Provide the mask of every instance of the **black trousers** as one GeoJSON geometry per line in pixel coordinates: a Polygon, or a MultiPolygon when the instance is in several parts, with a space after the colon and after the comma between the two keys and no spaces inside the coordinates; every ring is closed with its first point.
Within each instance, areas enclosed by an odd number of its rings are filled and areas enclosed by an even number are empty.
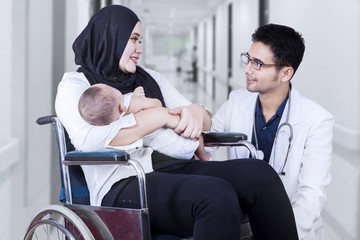
{"type": "MultiPolygon", "coordinates": [[[[278,240],[284,239],[289,240],[298,239],[295,222],[291,205],[282,183],[277,174],[270,165],[263,161],[252,159],[242,159],[217,162],[218,161],[179,160],[154,152],[152,156],[154,172],[146,174],[147,195],[151,228],[152,233],[162,233],[171,234],[183,237],[193,236],[194,240],[209,240],[234,239],[239,240],[241,219],[244,214],[248,214],[251,226],[255,239],[278,240]]],[[[135,176],[116,183],[103,199],[102,205],[107,206],[128,207],[139,208],[139,199],[138,184],[135,176]]]]}

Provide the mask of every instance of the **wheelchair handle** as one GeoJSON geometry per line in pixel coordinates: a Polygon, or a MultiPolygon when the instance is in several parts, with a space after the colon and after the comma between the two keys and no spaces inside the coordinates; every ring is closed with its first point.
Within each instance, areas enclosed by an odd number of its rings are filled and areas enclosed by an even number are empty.
{"type": "Polygon", "coordinates": [[[52,119],[56,116],[54,115],[49,115],[47,116],[39,117],[36,121],[37,124],[39,125],[43,125],[53,123],[54,120],[52,119]]]}

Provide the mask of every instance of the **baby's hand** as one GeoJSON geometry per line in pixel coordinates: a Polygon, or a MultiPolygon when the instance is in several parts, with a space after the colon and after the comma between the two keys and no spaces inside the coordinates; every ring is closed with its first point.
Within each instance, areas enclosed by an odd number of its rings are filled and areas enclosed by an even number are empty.
{"type": "Polygon", "coordinates": [[[141,96],[145,97],[145,93],[143,88],[144,87],[140,86],[136,88],[133,93],[134,93],[135,96],[140,96],[141,98],[141,96]]]}

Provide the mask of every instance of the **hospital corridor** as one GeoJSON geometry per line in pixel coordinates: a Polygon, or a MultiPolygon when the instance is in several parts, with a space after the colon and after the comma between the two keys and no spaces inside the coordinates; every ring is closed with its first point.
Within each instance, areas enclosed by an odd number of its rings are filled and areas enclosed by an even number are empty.
{"type": "MultiPolygon", "coordinates": [[[[252,40],[253,34],[259,27],[270,24],[284,25],[292,28],[304,38],[305,52],[300,65],[291,79],[291,91],[299,92],[303,101],[310,99],[316,103],[314,109],[325,109],[333,119],[333,128],[323,133],[314,126],[307,127],[306,132],[297,133],[299,125],[291,124],[291,139],[296,139],[295,134],[332,136],[331,141],[326,144],[305,140],[298,153],[291,152],[290,143],[286,153],[285,163],[280,171],[275,168],[280,178],[286,178],[284,168],[293,164],[294,159],[309,158],[307,163],[301,162],[296,166],[304,172],[296,181],[301,182],[296,190],[291,190],[293,208],[296,204],[294,199],[301,198],[308,204],[306,209],[299,210],[300,215],[314,214],[312,225],[304,227],[303,232],[312,231],[312,227],[322,229],[322,238],[305,237],[300,239],[309,240],[360,240],[360,0],[290,0],[75,0],[0,0],[0,72],[2,72],[0,94],[0,240],[23,239],[30,223],[39,211],[50,205],[60,205],[59,196],[61,185],[57,145],[51,125],[36,125],[36,119],[42,116],[55,115],[55,102],[64,73],[77,71],[79,66],[75,64],[75,40],[96,12],[111,5],[121,5],[132,10],[140,20],[142,29],[139,57],[131,57],[131,61],[147,69],[148,73],[159,72],[161,80],[166,79],[182,95],[191,102],[203,105],[213,116],[228,99],[231,92],[240,89],[245,92],[256,79],[250,79],[248,71],[257,72],[260,79],[265,70],[290,66],[269,63],[251,56],[256,53],[252,40]],[[319,152],[310,157],[308,152],[324,145],[331,151],[328,163],[322,165],[311,162],[322,158],[327,152],[319,152]],[[326,179],[311,186],[311,180],[326,179]],[[317,215],[308,209],[323,209],[317,215]],[[314,195],[305,195],[311,190],[314,195]],[[310,188],[302,186],[310,183],[310,188]]],[[[249,107],[251,111],[247,119],[256,119],[261,105],[260,98],[249,106],[243,106],[250,101],[250,97],[238,103],[242,108],[249,107]]],[[[249,140],[258,151],[258,123],[253,120],[248,134],[256,133],[249,140]]],[[[212,160],[226,161],[228,157],[227,149],[222,147],[212,153],[212,160]]],[[[286,123],[292,118],[289,107],[283,107],[280,118],[287,116],[286,123]]],[[[271,164],[273,155],[271,148],[266,160],[271,164]]],[[[232,124],[237,124],[238,119],[225,119],[232,124]]],[[[239,154],[232,146],[229,155],[239,154]]],[[[327,122],[323,121],[318,127],[324,129],[327,122]]],[[[120,59],[117,71],[123,71],[120,59]]],[[[279,129],[274,129],[276,142],[279,129]]],[[[284,183],[286,191],[290,184],[284,183]]],[[[285,102],[290,101],[290,92],[285,102]]],[[[305,108],[295,110],[306,112],[305,108]]]]}

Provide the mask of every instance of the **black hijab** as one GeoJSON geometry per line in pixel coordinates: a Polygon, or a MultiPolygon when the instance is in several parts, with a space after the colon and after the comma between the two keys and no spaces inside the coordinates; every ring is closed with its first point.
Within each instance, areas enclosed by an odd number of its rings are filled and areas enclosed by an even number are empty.
{"type": "Polygon", "coordinates": [[[140,21],[136,14],[131,10],[123,6],[117,5],[111,5],[103,8],[94,14],[85,28],[76,39],[73,45],[73,49],[75,54],[75,63],[80,66],[77,72],[83,72],[91,85],[98,83],[104,83],[117,89],[124,94],[132,91],[139,86],[143,86],[146,96],[159,99],[165,107],[161,91],[156,81],[142,68],[137,66],[135,73],[124,73],[119,68],[119,62],[132,32],[137,22],[140,21]]]}

